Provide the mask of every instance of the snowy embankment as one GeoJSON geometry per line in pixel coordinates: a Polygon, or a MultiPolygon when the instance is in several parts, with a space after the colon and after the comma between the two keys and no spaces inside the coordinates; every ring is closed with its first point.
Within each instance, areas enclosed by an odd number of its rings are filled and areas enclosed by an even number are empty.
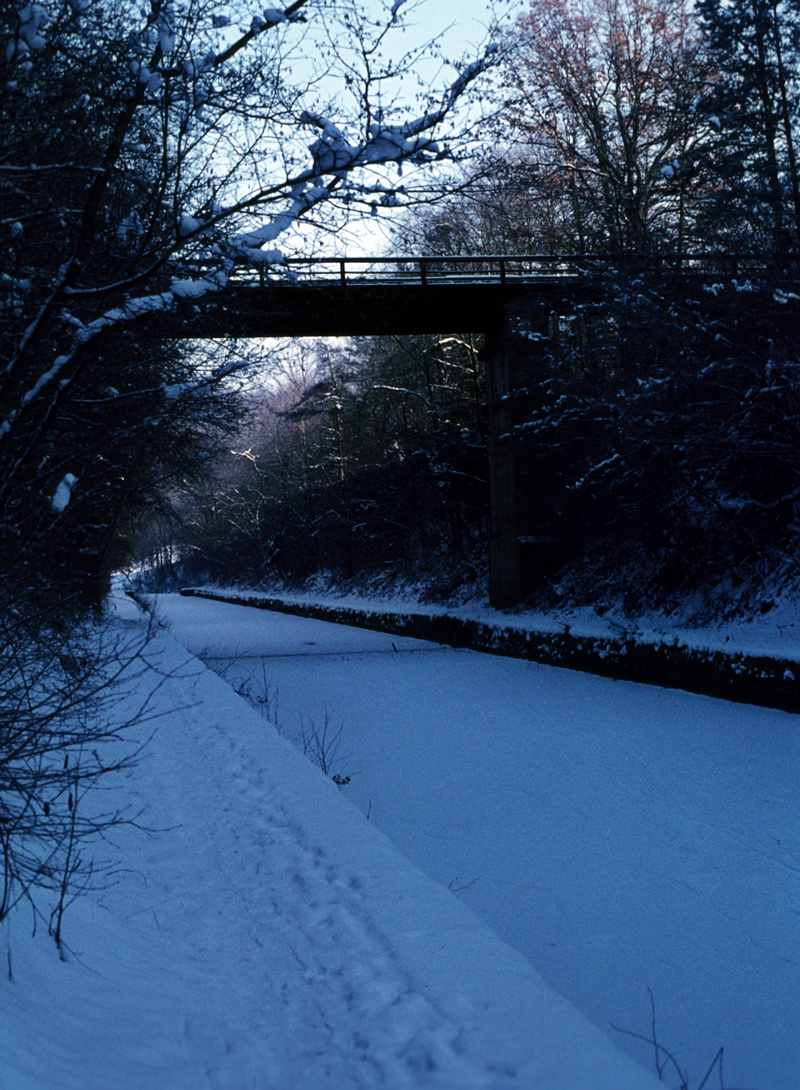
{"type": "Polygon", "coordinates": [[[304,750],[311,725],[328,725],[328,770],[350,780],[342,790],[410,861],[457,895],[542,974],[545,980],[641,1064],[654,1063],[653,1037],[671,1053],[681,1071],[659,1050],[669,1086],[724,1086],[729,1090],[796,1090],[800,1083],[800,806],[797,789],[800,743],[797,715],[434,644],[399,636],[194,597],[160,595],[156,614],[178,640],[266,711],[268,717],[304,750]],[[340,747],[333,753],[333,739],[341,726],[340,747]]]}
{"type": "MultiPolygon", "coordinates": [[[[115,840],[121,870],[115,887],[74,903],[65,919],[65,939],[72,951],[63,962],[43,929],[33,936],[25,910],[16,911],[4,925],[9,969],[0,979],[0,1085],[5,1090],[250,1088],[294,1090],[347,1087],[500,1087],[643,1090],[660,1084],[542,981],[526,959],[506,945],[466,906],[407,862],[345,796],[224,683],[164,633],[153,637],[145,653],[147,669],[130,678],[118,712],[125,717],[147,697],[157,718],[148,752],[123,789],[156,835],[121,830],[115,840]]],[[[142,622],[128,617],[114,623],[134,627],[142,622]]]]}
{"type": "Polygon", "coordinates": [[[609,614],[600,616],[586,609],[557,614],[507,613],[487,608],[463,608],[427,607],[393,600],[377,601],[351,596],[273,594],[236,588],[186,588],[181,593],[383,631],[617,678],[677,688],[696,693],[800,711],[800,622],[794,607],[787,618],[779,611],[743,622],[704,628],[680,626],[667,617],[650,618],[638,623],[609,614]]]}

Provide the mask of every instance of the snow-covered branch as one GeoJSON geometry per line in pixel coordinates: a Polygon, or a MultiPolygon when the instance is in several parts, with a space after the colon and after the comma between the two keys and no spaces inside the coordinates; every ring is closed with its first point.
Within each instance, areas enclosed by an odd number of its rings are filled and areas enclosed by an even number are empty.
{"type": "Polygon", "coordinates": [[[219,390],[227,362],[194,363],[186,346],[158,347],[158,319],[211,293],[223,294],[235,263],[281,268],[287,251],[353,215],[405,201],[403,187],[388,184],[387,167],[407,162],[419,168],[453,152],[451,117],[475,80],[493,63],[494,48],[462,65],[440,92],[423,91],[412,101],[404,89],[424,49],[393,53],[391,43],[411,6],[403,0],[386,3],[382,16],[360,9],[357,0],[316,6],[304,0],[247,13],[223,13],[212,0],[154,0],[145,11],[134,0],[25,4],[19,1],[0,44],[3,140],[0,173],[5,243],[0,254],[0,508],[31,522],[26,532],[11,523],[0,547],[29,539],[47,554],[48,514],[78,525],[85,504],[98,503],[86,525],[115,525],[119,516],[104,508],[109,487],[122,497],[151,458],[175,460],[151,440],[166,419],[184,419],[187,449],[197,442],[190,390],[219,390]],[[154,454],[140,454],[140,468],[116,471],[146,434],[154,454]],[[62,510],[52,504],[64,480],[77,483],[62,510]]]}

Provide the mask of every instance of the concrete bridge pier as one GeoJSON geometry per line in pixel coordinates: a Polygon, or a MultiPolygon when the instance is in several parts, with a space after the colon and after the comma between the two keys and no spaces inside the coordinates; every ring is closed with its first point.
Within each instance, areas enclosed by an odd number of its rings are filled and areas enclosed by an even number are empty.
{"type": "Polygon", "coordinates": [[[541,356],[549,341],[550,308],[543,301],[526,301],[526,305],[507,304],[504,319],[486,331],[484,353],[488,419],[488,453],[490,506],[489,593],[491,604],[497,608],[506,608],[518,604],[532,588],[538,575],[534,553],[526,545],[535,538],[536,514],[522,485],[526,467],[521,464],[522,443],[515,429],[522,408],[530,403],[526,383],[531,380],[536,382],[541,373],[541,356]]]}

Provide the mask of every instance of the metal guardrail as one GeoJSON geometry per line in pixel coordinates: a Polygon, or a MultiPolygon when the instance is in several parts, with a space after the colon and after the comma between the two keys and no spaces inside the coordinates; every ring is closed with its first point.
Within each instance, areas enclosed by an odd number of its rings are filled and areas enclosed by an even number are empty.
{"type": "Polygon", "coordinates": [[[342,285],[355,282],[362,284],[387,282],[426,285],[431,282],[479,282],[504,283],[510,280],[522,281],[578,275],[580,271],[572,259],[547,255],[472,255],[468,256],[418,256],[321,258],[289,258],[284,265],[288,274],[301,280],[337,281],[342,285]]]}
{"type": "Polygon", "coordinates": [[[550,282],[608,275],[616,271],[630,274],[717,275],[731,277],[780,272],[796,277],[799,271],[797,257],[777,260],[774,255],[744,254],[695,253],[678,255],[629,255],[583,254],[565,255],[523,254],[327,257],[289,257],[281,264],[265,268],[242,265],[233,276],[235,283],[269,283],[280,281],[313,284],[361,285],[391,283],[409,285],[484,283],[490,284],[550,282]]]}

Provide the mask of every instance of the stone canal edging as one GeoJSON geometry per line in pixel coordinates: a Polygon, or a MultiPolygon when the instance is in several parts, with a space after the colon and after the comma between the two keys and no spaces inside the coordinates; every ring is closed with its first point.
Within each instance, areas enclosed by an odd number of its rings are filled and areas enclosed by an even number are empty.
{"type": "Polygon", "coordinates": [[[239,591],[184,587],[180,593],[185,596],[194,596],[426,640],[459,648],[524,659],[548,665],[583,671],[606,677],[686,690],[695,693],[800,712],[800,664],[797,660],[691,648],[679,642],[649,642],[631,637],[622,638],[587,636],[567,631],[556,633],[492,624],[446,613],[430,614],[296,602],[239,591]]]}

